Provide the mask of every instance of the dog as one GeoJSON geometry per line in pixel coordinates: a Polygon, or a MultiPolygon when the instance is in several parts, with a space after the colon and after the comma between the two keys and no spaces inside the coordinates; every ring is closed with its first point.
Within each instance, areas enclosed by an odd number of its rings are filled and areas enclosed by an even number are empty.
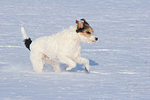
{"type": "Polygon", "coordinates": [[[60,65],[62,63],[67,65],[65,69],[67,70],[71,70],[72,68],[76,67],[76,63],[83,64],[84,64],[85,69],[88,73],[90,69],[89,62],[89,60],[80,56],[81,48],[81,42],[83,42],[89,44],[94,44],[98,39],[94,34],[94,30],[88,23],[85,19],[81,19],[80,21],[76,20],[76,22],[77,26],[72,26],[68,29],[64,29],[64,30],[56,34],[54,34],[50,36],[45,36],[37,39],[32,42],[31,38],[28,38],[26,34],[25,30],[22,26],[21,29],[21,30],[25,45],[30,51],[30,59],[32,63],[34,71],[38,73],[40,73],[43,71],[43,67],[45,63],[48,63],[52,65],[54,69],[55,72],[61,72],[60,65]]]}

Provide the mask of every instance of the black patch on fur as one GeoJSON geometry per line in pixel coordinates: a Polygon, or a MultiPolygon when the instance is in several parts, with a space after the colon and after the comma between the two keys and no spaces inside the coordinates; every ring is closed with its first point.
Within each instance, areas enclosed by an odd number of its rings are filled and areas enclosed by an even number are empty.
{"type": "Polygon", "coordinates": [[[80,28],[76,30],[77,33],[85,31],[84,30],[84,28],[80,28]]]}
{"type": "Polygon", "coordinates": [[[26,47],[30,50],[30,45],[32,42],[33,41],[29,38],[30,39],[25,39],[24,42],[26,47]]]}
{"type": "Polygon", "coordinates": [[[77,28],[76,31],[77,33],[82,32],[86,29],[90,27],[90,26],[84,23],[84,27],[82,28],[77,28]]]}

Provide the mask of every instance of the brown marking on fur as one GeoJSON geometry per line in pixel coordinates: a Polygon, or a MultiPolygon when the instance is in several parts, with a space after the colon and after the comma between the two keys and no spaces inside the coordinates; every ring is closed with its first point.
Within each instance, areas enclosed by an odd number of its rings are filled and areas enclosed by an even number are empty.
{"type": "Polygon", "coordinates": [[[92,27],[91,29],[92,33],[94,33],[94,29],[92,27]]]}
{"type": "Polygon", "coordinates": [[[86,67],[85,66],[85,70],[88,72],[89,72],[86,67]]]}
{"type": "Polygon", "coordinates": [[[80,20],[84,21],[85,24],[89,25],[87,21],[84,19],[82,19],[80,20]]]}
{"type": "Polygon", "coordinates": [[[92,35],[84,33],[83,33],[79,34],[82,35],[88,38],[92,35]]]}
{"type": "Polygon", "coordinates": [[[77,20],[76,21],[78,30],[79,29],[84,27],[84,23],[77,20]]]}
{"type": "Polygon", "coordinates": [[[65,69],[66,70],[69,66],[66,66],[65,69]]]}
{"type": "Polygon", "coordinates": [[[49,57],[44,54],[43,55],[43,59],[48,59],[49,57]]]}
{"type": "Polygon", "coordinates": [[[86,29],[82,32],[80,32],[80,35],[82,35],[88,38],[92,35],[94,31],[93,28],[90,27],[86,29]]]}

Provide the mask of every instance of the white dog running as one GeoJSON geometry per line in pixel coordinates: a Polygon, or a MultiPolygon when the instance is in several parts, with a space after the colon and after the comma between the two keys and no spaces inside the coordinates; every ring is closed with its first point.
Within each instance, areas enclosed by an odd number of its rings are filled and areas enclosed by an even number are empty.
{"type": "Polygon", "coordinates": [[[30,38],[27,37],[25,30],[22,26],[21,29],[21,30],[26,47],[31,51],[30,54],[30,59],[31,61],[35,72],[39,73],[42,72],[43,68],[43,65],[46,63],[50,63],[53,67],[55,72],[59,72],[61,71],[59,65],[60,67],[60,63],[68,64],[67,65],[65,69],[68,70],[70,70],[75,67],[76,67],[76,63],[84,64],[86,72],[87,70],[88,72],[90,68],[89,64],[89,60],[80,56],[81,46],[81,42],[84,42],[89,44],[93,44],[99,39],[93,34],[94,32],[93,28],[89,25],[85,19],[81,19],[81,21],[77,21],[76,19],[77,26],[72,26],[68,29],[64,29],[64,30],[58,33],[51,36],[47,36],[39,38],[32,42],[30,38]]]}

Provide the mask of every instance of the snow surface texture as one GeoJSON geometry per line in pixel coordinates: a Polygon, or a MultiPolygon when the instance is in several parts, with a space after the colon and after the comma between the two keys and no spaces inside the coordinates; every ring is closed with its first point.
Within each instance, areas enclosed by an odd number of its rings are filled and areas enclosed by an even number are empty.
{"type": "Polygon", "coordinates": [[[149,100],[150,96],[150,5],[150,0],[81,0],[57,0],[53,1],[43,0],[1,0],[0,3],[0,100],[71,100],[149,100]],[[33,72],[32,66],[29,57],[29,51],[24,46],[20,29],[21,26],[25,27],[27,34],[34,40],[39,37],[56,33],[72,25],[75,25],[75,19],[85,18],[90,24],[94,28],[95,34],[99,37],[99,41],[93,45],[83,44],[81,55],[86,58],[90,59],[91,71],[87,74],[82,65],[76,65],[78,66],[70,71],[64,71],[66,65],[61,65],[62,73],[55,73],[52,67],[48,65],[45,65],[43,73],[39,74],[33,72]]]}

